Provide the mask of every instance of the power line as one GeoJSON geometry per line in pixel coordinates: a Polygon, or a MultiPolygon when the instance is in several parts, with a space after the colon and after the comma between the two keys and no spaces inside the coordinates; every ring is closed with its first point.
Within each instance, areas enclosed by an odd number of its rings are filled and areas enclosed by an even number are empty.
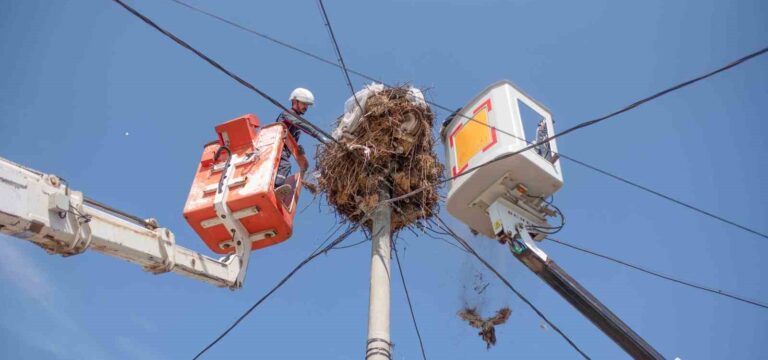
{"type": "Polygon", "coordinates": [[[348,245],[342,246],[338,246],[333,248],[333,250],[338,250],[351,248],[362,244],[367,242],[370,241],[370,240],[366,238],[356,243],[348,245]]]}
{"type": "Polygon", "coordinates": [[[297,272],[305,265],[320,255],[330,250],[349,236],[361,225],[357,224],[356,226],[352,227],[334,240],[321,251],[313,251],[307,258],[302,261],[281,280],[268,292],[249,308],[244,313],[213,341],[200,351],[193,359],[194,360],[199,358],[226,336],[237,326],[255,309],[260,305],[270,296],[274,293],[292,277],[297,272]]]}
{"type": "MultiPolygon", "coordinates": [[[[468,254],[468,251],[440,236],[443,235],[450,236],[450,234],[443,232],[437,231],[431,227],[421,226],[420,229],[427,237],[438,240],[457,249],[458,250],[468,254]],[[430,235],[430,232],[435,233],[430,235]]],[[[435,224],[436,227],[437,225],[430,219],[425,220],[431,224],[435,224]]]]}
{"type": "Polygon", "coordinates": [[[768,309],[768,305],[737,295],[726,292],[721,290],[699,285],[666,275],[657,272],[640,266],[631,264],[621,260],[583,248],[549,237],[546,239],[548,239],[556,243],[570,248],[579,251],[596,256],[645,273],[651,275],[680,284],[730,298],[760,307],[768,309]]]}
{"type": "Polygon", "coordinates": [[[561,157],[597,172],[649,193],[677,204],[704,215],[719,221],[733,226],[761,237],[768,239],[768,235],[759,231],[737,223],[707,211],[700,208],[677,199],[629,180],[620,176],[598,168],[575,159],[561,154],[561,157]]]}
{"type": "MultiPolygon", "coordinates": [[[[162,28],[150,19],[120,0],[112,0],[156,30],[165,35],[181,46],[189,50],[199,57],[204,60],[217,69],[247,88],[253,91],[283,111],[289,112],[291,111],[279,102],[264,92],[237,75],[233,73],[206,55],[196,49],[170,32],[162,28]]],[[[291,112],[296,117],[307,124],[327,139],[341,145],[338,141],[323,130],[298,114],[291,112]]]]}
{"type": "MultiPolygon", "coordinates": [[[[255,35],[279,45],[295,51],[319,61],[339,68],[371,81],[378,82],[392,88],[392,86],[369,75],[351,69],[285,42],[242,25],[179,0],[170,0],[180,5],[255,35]]],[[[725,223],[762,237],[768,238],[766,234],[722,217],[672,197],[638,184],[569,156],[558,152],[561,157],[592,170],[620,181],[644,191],[675,203],[725,223]]],[[[699,78],[691,80],[688,84],[684,83],[679,87],[682,87],[737,65],[756,56],[762,55],[767,49],[764,49],[736,61],[739,63],[733,63],[699,78]]],[[[528,145],[532,143],[515,135],[462,114],[456,114],[461,117],[478,123],[507,135],[525,141],[528,145]]],[[[453,109],[437,103],[427,100],[428,103],[451,114],[453,109]]],[[[657,97],[677,89],[672,87],[663,93],[657,94],[657,97]]],[[[629,106],[633,108],[642,104],[638,102],[629,106]]],[[[618,115],[618,112],[613,114],[608,116],[618,115]]]]}
{"type": "Polygon", "coordinates": [[[443,219],[438,215],[435,216],[442,225],[442,229],[449,233],[454,239],[472,255],[476,257],[482,264],[492,272],[526,304],[543,320],[564,339],[573,348],[586,359],[590,359],[590,357],[585,353],[566,335],[552,322],[529,300],[521,293],[503,276],[489,263],[483,258],[470,246],[468,242],[451,229],[443,219]]]}
{"type": "Polygon", "coordinates": [[[401,265],[396,244],[393,243],[392,249],[395,255],[395,259],[398,267],[399,272],[409,308],[412,320],[418,339],[422,356],[424,360],[428,360],[427,359],[424,346],[418,325],[416,319],[405,278],[401,265]]]}
{"type": "MultiPolygon", "coordinates": [[[[599,173],[661,198],[672,202],[699,213],[724,223],[738,228],[764,238],[768,239],[768,235],[752,228],[740,224],[733,221],[677,199],[673,197],[634,182],[623,177],[586,163],[566,155],[561,152],[557,152],[560,157],[599,173]]],[[[498,128],[463,115],[461,116],[472,121],[495,130],[501,133],[526,142],[531,145],[532,142],[498,128]]]]}
{"type": "MultiPolygon", "coordinates": [[[[472,172],[478,168],[517,154],[582,128],[587,127],[632,109],[652,100],[736,66],[750,59],[766,52],[768,48],[734,62],[724,67],[702,76],[685,82],[641,100],[615,112],[599,118],[581,123],[558,134],[547,138],[520,151],[494,160],[488,163],[468,169],[465,173],[453,177],[440,182],[443,183],[472,172]]],[[[178,44],[188,49],[207,62],[246,87],[252,90],[278,107],[285,111],[290,111],[271,97],[243,79],[233,73],[171,33],[165,30],[143,15],[119,0],[113,0],[146,23],[173,40],[178,44]]],[[[233,329],[253,310],[280,287],[302,267],[320,254],[331,249],[354,231],[358,227],[354,227],[333,242],[322,252],[316,252],[312,254],[295,268],[269,292],[248,310],[229,328],[195,357],[196,359],[217,343],[233,329]]],[[[522,299],[527,303],[555,329],[564,336],[555,325],[550,322],[529,302],[516,290],[494,269],[483,259],[464,241],[451,231],[460,243],[498,276],[522,299]]],[[[352,85],[336,41],[329,23],[321,0],[318,0],[322,10],[348,84],[354,96],[354,89],[352,85]]],[[[300,116],[298,117],[328,139],[335,140],[321,129],[300,116]]],[[[704,213],[710,216],[723,220],[710,214],[704,213]]],[[[576,347],[583,356],[588,357],[576,347]]],[[[703,289],[708,291],[719,292],[709,289],[703,289]]],[[[566,337],[571,345],[576,346],[566,337]]],[[[754,233],[766,237],[764,234],[754,233]]],[[[733,297],[740,300],[745,300],[733,297]]]]}
{"type": "Polygon", "coordinates": [[[363,108],[358,100],[353,86],[346,66],[338,43],[335,36],[328,16],[322,0],[317,0],[317,3],[330,37],[332,41],[335,52],[337,56],[338,62],[341,67],[343,73],[350,91],[362,115],[363,113],[363,108]]]}
{"type": "MultiPolygon", "coordinates": [[[[192,10],[220,21],[247,32],[284,47],[295,51],[319,61],[338,68],[343,68],[337,63],[307,51],[285,42],[232,21],[198,7],[192,5],[179,0],[169,0],[171,1],[192,10]]],[[[348,72],[356,75],[371,81],[382,83],[380,80],[354,70],[347,67],[348,72]]]]}
{"type": "MultiPolygon", "coordinates": [[[[434,185],[439,185],[474,172],[480,168],[522,153],[580,129],[595,125],[601,122],[633,109],[645,103],[682,88],[734,67],[762,54],[768,53],[768,47],[749,54],[715,70],[687,81],[678,84],[635,102],[609,114],[590,120],[582,122],[559,133],[540,140],[512,153],[506,154],[498,157],[485,163],[469,168],[460,174],[445,179],[434,185]]],[[[394,202],[414,195],[421,192],[431,186],[425,186],[403,195],[385,201],[394,202]]]]}

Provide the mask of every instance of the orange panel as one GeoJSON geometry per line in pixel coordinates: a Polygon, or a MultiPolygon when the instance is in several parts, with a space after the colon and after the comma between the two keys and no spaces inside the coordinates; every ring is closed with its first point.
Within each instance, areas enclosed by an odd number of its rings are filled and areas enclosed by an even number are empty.
{"type": "Polygon", "coordinates": [[[453,169],[453,176],[457,175],[467,168],[470,161],[477,154],[485,151],[496,143],[496,137],[495,128],[489,127],[488,114],[491,109],[491,104],[490,99],[479,106],[474,112],[473,120],[468,120],[466,123],[458,125],[450,136],[450,143],[454,151],[455,161],[455,165],[453,169]]]}
{"type": "MultiPolygon", "coordinates": [[[[222,254],[234,252],[234,247],[224,248],[221,244],[233,238],[222,223],[210,225],[211,220],[218,219],[214,207],[214,199],[218,184],[227,155],[223,153],[218,162],[213,161],[214,153],[228,140],[233,156],[235,169],[228,197],[227,204],[233,213],[243,210],[257,208],[259,212],[239,219],[250,235],[270,230],[275,232],[274,236],[255,241],[252,245],[253,250],[273,245],[286,240],[292,235],[292,226],[296,203],[301,187],[301,177],[297,176],[293,205],[289,208],[276,198],[274,191],[274,179],[282,150],[286,144],[295,157],[295,142],[288,133],[284,125],[277,123],[258,129],[258,119],[253,115],[246,115],[215,127],[220,140],[206,144],[184,210],[184,218],[212,251],[222,254]],[[237,162],[238,158],[245,158],[243,162],[237,162]],[[209,226],[202,226],[205,221],[209,226]]],[[[298,156],[297,160],[306,162],[303,157],[298,156]]]]}

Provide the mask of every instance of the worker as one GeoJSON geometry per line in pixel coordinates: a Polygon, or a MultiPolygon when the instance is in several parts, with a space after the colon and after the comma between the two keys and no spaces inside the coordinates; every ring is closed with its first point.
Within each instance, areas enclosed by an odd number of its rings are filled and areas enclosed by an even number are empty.
{"type": "MultiPolygon", "coordinates": [[[[281,122],[287,126],[289,132],[297,143],[302,131],[306,133],[323,143],[327,143],[328,139],[298,117],[305,114],[309,107],[314,104],[314,95],[308,90],[304,88],[297,88],[291,92],[289,99],[291,103],[291,107],[290,111],[284,111],[277,117],[276,122],[281,122]]],[[[275,180],[275,191],[279,198],[283,198],[294,191],[291,184],[286,184],[286,180],[290,174],[291,170],[291,165],[290,160],[291,154],[287,147],[282,152],[278,169],[275,180]]],[[[299,144],[298,149],[299,153],[303,155],[304,151],[303,147],[299,144]]],[[[304,167],[301,171],[307,171],[304,167]]]]}

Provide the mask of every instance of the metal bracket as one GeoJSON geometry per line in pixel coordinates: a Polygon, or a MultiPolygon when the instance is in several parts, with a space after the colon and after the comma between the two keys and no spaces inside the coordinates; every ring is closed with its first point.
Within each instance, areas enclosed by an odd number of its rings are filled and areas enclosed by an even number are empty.
{"type": "Polygon", "coordinates": [[[61,184],[60,180],[56,177],[52,175],[48,177],[48,185],[58,187],[50,192],[45,192],[48,198],[48,212],[56,214],[53,218],[57,221],[62,221],[62,225],[69,228],[74,237],[70,240],[54,239],[55,235],[51,234],[50,231],[45,231],[45,225],[39,231],[35,230],[38,226],[29,227],[31,231],[36,234],[32,238],[43,240],[51,240],[44,246],[40,245],[50,254],[56,254],[66,257],[77,255],[82,253],[89,248],[92,241],[92,231],[89,223],[91,219],[84,209],[82,192],[67,192],[56,191],[61,184]]]}
{"type": "Polygon", "coordinates": [[[154,274],[159,274],[172,271],[176,265],[176,250],[175,235],[169,230],[165,228],[159,228],[154,230],[154,231],[159,237],[158,241],[160,245],[160,252],[163,256],[163,260],[162,264],[151,266],[145,266],[145,271],[151,272],[154,274]]]}
{"type": "Polygon", "coordinates": [[[493,231],[500,242],[504,243],[509,242],[510,250],[516,254],[520,255],[524,250],[528,249],[545,263],[547,259],[547,254],[539,248],[525,227],[532,223],[521,216],[517,215],[509,202],[503,199],[499,199],[493,202],[489,208],[489,214],[492,224],[493,231]]]}
{"type": "Polygon", "coordinates": [[[536,242],[531,238],[528,232],[522,224],[518,224],[516,227],[517,233],[509,244],[511,251],[519,255],[526,249],[528,249],[544,262],[546,262],[548,258],[547,254],[537,246],[536,242]]]}
{"type": "Polygon", "coordinates": [[[227,200],[234,172],[236,165],[230,164],[223,169],[221,185],[214,197],[214,208],[217,215],[221,222],[232,236],[235,248],[235,256],[239,262],[239,271],[235,282],[231,288],[234,289],[242,287],[250,257],[252,240],[251,240],[247,231],[237,217],[231,210],[227,204],[227,200]]]}
{"type": "Polygon", "coordinates": [[[78,197],[74,203],[70,203],[70,206],[76,208],[78,214],[75,214],[75,221],[77,225],[75,231],[75,238],[70,246],[63,251],[62,255],[66,257],[80,254],[86,251],[90,245],[92,240],[92,231],[89,224],[91,218],[87,217],[84,217],[85,211],[82,202],[82,196],[78,197]],[[84,244],[79,244],[83,239],[82,234],[84,230],[86,234],[84,244]]]}

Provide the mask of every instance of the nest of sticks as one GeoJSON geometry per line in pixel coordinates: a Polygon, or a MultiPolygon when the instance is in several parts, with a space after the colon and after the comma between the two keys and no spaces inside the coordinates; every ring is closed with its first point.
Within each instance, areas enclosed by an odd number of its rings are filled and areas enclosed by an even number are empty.
{"type": "Polygon", "coordinates": [[[316,157],[316,163],[320,173],[318,184],[335,210],[350,222],[359,223],[382,199],[382,190],[389,193],[390,198],[396,198],[419,189],[424,189],[412,195],[393,202],[391,222],[392,232],[397,231],[435,214],[439,198],[437,187],[443,175],[443,166],[438,160],[433,150],[434,140],[432,134],[434,115],[428,106],[415,104],[409,100],[408,87],[397,87],[383,90],[367,99],[363,117],[356,128],[339,139],[340,144],[329,144],[318,150],[316,157]]]}

